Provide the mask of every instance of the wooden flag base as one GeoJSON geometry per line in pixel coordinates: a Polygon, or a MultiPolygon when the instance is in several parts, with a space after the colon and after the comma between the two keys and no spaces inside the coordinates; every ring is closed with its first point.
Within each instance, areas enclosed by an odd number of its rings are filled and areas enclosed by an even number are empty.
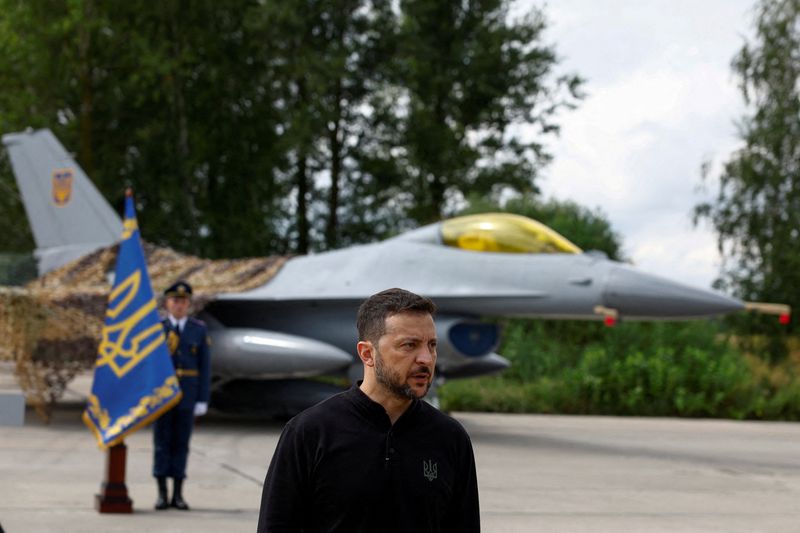
{"type": "Polygon", "coordinates": [[[95,495],[95,507],[99,513],[133,513],[132,501],[129,497],[125,481],[126,457],[126,446],[123,442],[109,448],[107,455],[106,474],[105,480],[101,486],[101,493],[95,495]]]}

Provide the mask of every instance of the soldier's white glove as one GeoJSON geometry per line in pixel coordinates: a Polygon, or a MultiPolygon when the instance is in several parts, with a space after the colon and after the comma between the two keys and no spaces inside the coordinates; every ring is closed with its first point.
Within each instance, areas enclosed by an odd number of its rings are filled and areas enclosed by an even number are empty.
{"type": "Polygon", "coordinates": [[[204,402],[197,402],[194,407],[194,416],[202,416],[206,414],[208,410],[208,403],[204,402]]]}

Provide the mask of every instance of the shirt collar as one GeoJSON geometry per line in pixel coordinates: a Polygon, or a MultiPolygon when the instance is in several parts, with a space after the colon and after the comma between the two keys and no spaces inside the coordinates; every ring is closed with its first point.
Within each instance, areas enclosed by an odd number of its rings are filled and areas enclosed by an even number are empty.
{"type": "Polygon", "coordinates": [[[345,394],[362,414],[371,421],[377,424],[381,427],[396,429],[401,422],[410,417],[415,413],[421,400],[416,399],[412,401],[411,405],[404,411],[392,426],[389,416],[383,406],[369,398],[360,388],[360,386],[363,380],[358,380],[345,394]]]}
{"type": "Polygon", "coordinates": [[[179,320],[175,319],[171,314],[167,316],[171,324],[174,328],[177,325],[181,331],[181,332],[184,331],[185,326],[187,321],[188,321],[188,317],[184,317],[179,320]]]}

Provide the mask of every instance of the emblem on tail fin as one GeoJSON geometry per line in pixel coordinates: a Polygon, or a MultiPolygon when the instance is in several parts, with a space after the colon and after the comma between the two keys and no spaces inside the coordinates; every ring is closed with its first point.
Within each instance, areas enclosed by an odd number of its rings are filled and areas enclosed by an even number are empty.
{"type": "Polygon", "coordinates": [[[52,196],[54,204],[58,207],[63,207],[69,202],[71,198],[73,178],[73,170],[69,168],[64,168],[60,169],[57,169],[52,172],[52,196]]]}

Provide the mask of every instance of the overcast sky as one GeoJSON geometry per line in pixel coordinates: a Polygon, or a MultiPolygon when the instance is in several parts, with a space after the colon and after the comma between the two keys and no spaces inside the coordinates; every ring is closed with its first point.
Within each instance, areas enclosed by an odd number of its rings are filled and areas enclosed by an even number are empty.
{"type": "Polygon", "coordinates": [[[561,136],[550,145],[555,158],[539,183],[546,197],[573,200],[590,208],[601,208],[623,240],[625,255],[643,270],[697,286],[708,287],[720,271],[715,237],[708,224],[695,229],[690,221],[693,205],[716,194],[716,181],[710,181],[705,194],[699,192],[701,163],[712,160],[715,175],[739,143],[734,122],[746,111],[729,63],[752,32],[753,0],[521,0],[516,9],[531,5],[543,6],[549,22],[547,40],[555,44],[564,71],[574,71],[586,79],[586,98],[576,111],[566,112],[560,117],[561,136]]]}

